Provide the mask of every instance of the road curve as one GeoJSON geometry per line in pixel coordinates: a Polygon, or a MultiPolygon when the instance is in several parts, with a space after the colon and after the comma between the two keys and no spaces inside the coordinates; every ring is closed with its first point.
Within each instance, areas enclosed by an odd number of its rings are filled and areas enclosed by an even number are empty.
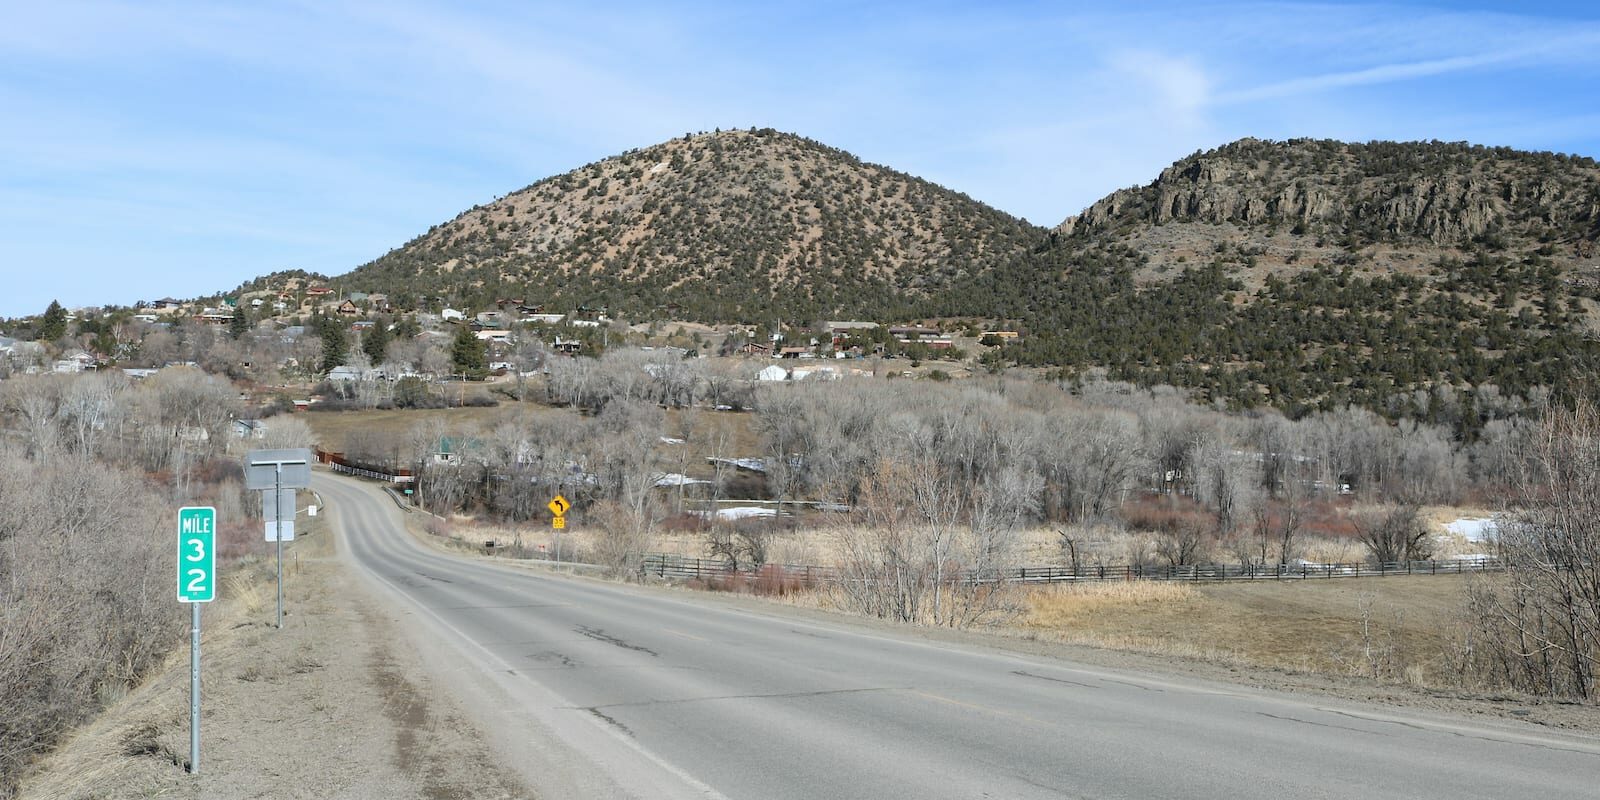
{"type": "Polygon", "coordinates": [[[1600,794],[1600,740],[1511,723],[1471,720],[1270,693],[1173,677],[1128,673],[759,613],[453,557],[425,548],[403,532],[398,508],[370,484],[318,474],[316,484],[342,529],[344,556],[386,596],[446,682],[458,689],[500,751],[546,796],[790,798],[1149,798],[1182,797],[1279,798],[1593,798],[1600,794]]]}

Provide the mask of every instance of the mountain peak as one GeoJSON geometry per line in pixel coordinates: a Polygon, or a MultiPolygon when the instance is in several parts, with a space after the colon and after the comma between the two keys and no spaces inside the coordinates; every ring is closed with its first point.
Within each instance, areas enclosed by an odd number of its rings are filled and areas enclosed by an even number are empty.
{"type": "Polygon", "coordinates": [[[547,303],[604,305],[637,316],[650,316],[655,309],[674,305],[705,321],[813,320],[821,316],[881,313],[935,293],[964,276],[1006,263],[1039,239],[1043,231],[960,194],[794,134],[756,128],[692,134],[608,158],[538,182],[488,204],[478,206],[345,277],[346,284],[377,289],[403,282],[429,294],[452,289],[483,297],[524,288],[547,303]]]}

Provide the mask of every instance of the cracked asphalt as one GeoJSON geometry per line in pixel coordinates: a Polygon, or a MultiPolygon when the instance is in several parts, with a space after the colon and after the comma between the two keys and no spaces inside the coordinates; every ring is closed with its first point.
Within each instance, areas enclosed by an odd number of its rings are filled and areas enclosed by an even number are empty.
{"type": "Polygon", "coordinates": [[[442,684],[456,691],[502,758],[545,796],[792,798],[1324,797],[1333,798],[1594,798],[1600,791],[1600,739],[1511,722],[1489,721],[1264,691],[1192,678],[1130,672],[925,639],[695,601],[644,589],[580,580],[441,553],[418,543],[403,530],[399,509],[369,485],[318,475],[317,485],[338,516],[349,558],[391,609],[442,684]]]}

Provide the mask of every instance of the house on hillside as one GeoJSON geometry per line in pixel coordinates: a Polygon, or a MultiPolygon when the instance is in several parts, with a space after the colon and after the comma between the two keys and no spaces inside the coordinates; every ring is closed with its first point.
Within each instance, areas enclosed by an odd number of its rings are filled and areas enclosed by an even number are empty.
{"type": "Polygon", "coordinates": [[[246,440],[265,438],[268,426],[264,420],[256,419],[234,419],[232,431],[235,438],[246,440]]]}
{"type": "Polygon", "coordinates": [[[462,311],[452,308],[447,307],[442,310],[439,316],[442,321],[447,322],[459,322],[465,319],[465,315],[462,311]]]}
{"type": "Polygon", "coordinates": [[[77,373],[96,368],[97,364],[95,357],[80,349],[73,349],[64,354],[62,358],[53,363],[52,371],[58,373],[77,373]]]}
{"type": "Polygon", "coordinates": [[[597,307],[592,307],[585,305],[579,305],[568,317],[576,323],[580,321],[596,323],[609,322],[608,307],[603,306],[597,307]]]}
{"type": "Polygon", "coordinates": [[[900,326],[890,328],[888,333],[902,343],[908,343],[921,341],[939,336],[940,330],[917,326],[900,326]]]}
{"type": "Polygon", "coordinates": [[[335,312],[340,315],[348,317],[352,317],[359,316],[361,312],[360,308],[351,299],[346,299],[336,307],[335,312]]]}
{"type": "Polygon", "coordinates": [[[475,336],[481,341],[491,342],[497,344],[505,344],[509,343],[511,334],[509,330],[497,329],[499,330],[493,330],[486,329],[475,332],[475,336]]]}
{"type": "Polygon", "coordinates": [[[842,376],[834,367],[817,367],[815,368],[795,368],[791,374],[791,379],[795,381],[807,380],[818,381],[829,381],[840,380],[842,376]]]}
{"type": "Polygon", "coordinates": [[[433,457],[434,463],[445,464],[453,464],[460,463],[466,455],[484,450],[484,443],[481,439],[469,437],[441,437],[433,457]]]}
{"type": "Polygon", "coordinates": [[[350,382],[362,380],[362,371],[353,366],[345,365],[340,365],[330,370],[327,375],[326,379],[330,382],[350,382]]]}
{"type": "Polygon", "coordinates": [[[831,347],[839,350],[851,336],[863,336],[868,331],[875,330],[879,327],[878,323],[859,321],[830,321],[825,323],[825,328],[830,338],[831,347]]]}

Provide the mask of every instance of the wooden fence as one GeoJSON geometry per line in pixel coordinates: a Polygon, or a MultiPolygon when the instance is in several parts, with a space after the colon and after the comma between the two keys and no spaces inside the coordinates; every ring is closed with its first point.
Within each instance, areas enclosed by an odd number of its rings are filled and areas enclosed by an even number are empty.
{"type": "MultiPolygon", "coordinates": [[[[1378,563],[1299,564],[1254,566],[1222,564],[1167,566],[1135,565],[1071,566],[1035,566],[1014,568],[983,574],[966,571],[951,571],[952,580],[965,583],[980,582],[1056,583],[1104,581],[1153,580],[1204,582],[1386,577],[1401,575],[1454,575],[1503,570],[1499,559],[1482,559],[1417,561],[1378,563]]],[[[729,578],[736,574],[722,561],[661,554],[651,554],[644,557],[640,569],[642,575],[684,580],[729,578]]],[[[759,569],[760,576],[809,583],[836,580],[841,576],[838,568],[812,565],[768,564],[759,569]]],[[[753,576],[759,573],[752,571],[743,574],[753,576]]]]}

